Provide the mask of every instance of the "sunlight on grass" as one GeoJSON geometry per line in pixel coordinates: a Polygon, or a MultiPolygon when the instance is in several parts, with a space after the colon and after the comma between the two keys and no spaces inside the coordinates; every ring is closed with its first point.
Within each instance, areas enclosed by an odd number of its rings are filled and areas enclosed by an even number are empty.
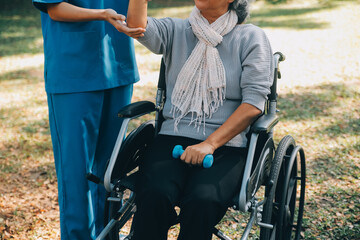
{"type": "Polygon", "coordinates": [[[42,66],[44,62],[44,56],[41,52],[40,54],[27,54],[11,56],[0,58],[0,76],[4,76],[3,75],[7,73],[16,71],[25,70],[28,68],[32,68],[42,66]]]}

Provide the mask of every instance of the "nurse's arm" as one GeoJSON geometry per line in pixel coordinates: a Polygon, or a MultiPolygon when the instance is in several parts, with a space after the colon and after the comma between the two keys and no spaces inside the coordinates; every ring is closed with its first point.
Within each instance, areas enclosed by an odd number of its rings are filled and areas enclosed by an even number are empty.
{"type": "Polygon", "coordinates": [[[55,21],[72,22],[80,22],[98,20],[102,20],[107,21],[113,25],[118,31],[123,32],[128,35],[134,37],[141,36],[145,29],[141,28],[129,28],[124,21],[125,21],[125,16],[118,13],[112,9],[89,9],[80,7],[70,4],[66,2],[60,2],[62,3],[47,4],[47,10],[49,15],[51,19],[55,21]]]}
{"type": "Polygon", "coordinates": [[[140,27],[141,28],[146,28],[147,24],[147,14],[148,0],[130,0],[127,15],[127,23],[129,27],[136,28],[140,27]]]}

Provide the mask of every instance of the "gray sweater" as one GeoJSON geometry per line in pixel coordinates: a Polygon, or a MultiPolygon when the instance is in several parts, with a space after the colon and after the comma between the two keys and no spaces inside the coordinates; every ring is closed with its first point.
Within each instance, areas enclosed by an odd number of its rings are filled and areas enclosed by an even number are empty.
{"type": "MultiPolygon", "coordinates": [[[[200,128],[194,127],[194,124],[189,125],[191,118],[191,113],[183,118],[178,125],[178,132],[174,132],[174,119],[171,111],[171,95],[179,72],[194,48],[198,40],[193,33],[188,19],[179,19],[171,18],[157,19],[148,17],[148,23],[144,37],[139,38],[139,42],[145,46],[151,51],[156,54],[163,54],[166,70],[165,74],[166,80],[166,101],[164,107],[163,114],[165,119],[159,134],[189,137],[195,139],[204,140],[227,120],[230,115],[238,108],[241,103],[247,103],[252,105],[263,111],[265,102],[273,80],[273,62],[272,51],[267,37],[262,29],[250,24],[239,24],[229,33],[223,37],[223,41],[217,47],[226,72],[226,92],[224,104],[214,113],[210,119],[206,119],[205,135],[202,126],[200,128]]],[[[248,128],[236,136],[226,144],[228,146],[245,147],[247,143],[246,134],[250,128],[248,128]]]]}

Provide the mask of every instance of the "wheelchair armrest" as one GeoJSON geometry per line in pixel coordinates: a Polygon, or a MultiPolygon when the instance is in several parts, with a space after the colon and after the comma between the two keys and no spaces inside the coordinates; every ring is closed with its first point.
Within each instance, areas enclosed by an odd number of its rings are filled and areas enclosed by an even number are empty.
{"type": "Polygon", "coordinates": [[[155,111],[155,105],[153,102],[147,101],[140,101],[128,105],[122,108],[118,113],[118,117],[125,118],[132,118],[136,116],[145,114],[151,112],[155,111]]]}
{"type": "Polygon", "coordinates": [[[265,132],[267,133],[271,131],[274,126],[279,122],[279,117],[275,114],[265,114],[267,115],[263,115],[254,122],[252,126],[252,132],[256,133],[265,132]]]}

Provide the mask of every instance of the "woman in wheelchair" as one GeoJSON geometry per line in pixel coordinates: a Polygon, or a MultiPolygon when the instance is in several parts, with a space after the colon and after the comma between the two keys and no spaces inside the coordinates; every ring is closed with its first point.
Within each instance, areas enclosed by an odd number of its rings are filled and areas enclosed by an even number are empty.
{"type": "Polygon", "coordinates": [[[264,110],[264,105],[272,83],[273,65],[272,51],[268,39],[263,30],[251,24],[244,23],[249,14],[249,0],[195,0],[195,6],[188,19],[180,19],[170,18],[158,19],[147,17],[147,0],[130,0],[127,23],[129,27],[146,27],[146,32],[138,36],[138,41],[156,54],[162,54],[166,68],[166,98],[163,110],[164,119],[159,133],[147,151],[144,162],[140,166],[140,174],[137,185],[136,211],[133,222],[134,235],[131,239],[140,240],[151,239],[156,240],[167,239],[168,228],[179,220],[180,232],[178,239],[191,240],[211,239],[213,227],[219,222],[226,212],[232,198],[240,188],[247,150],[247,133],[250,125],[264,110]],[[215,163],[209,168],[202,168],[202,161],[207,154],[213,154],[215,163]],[[178,160],[172,157],[172,152],[175,145],[182,145],[185,150],[178,160]],[[178,217],[174,207],[180,206],[180,212],[178,217]]]}

